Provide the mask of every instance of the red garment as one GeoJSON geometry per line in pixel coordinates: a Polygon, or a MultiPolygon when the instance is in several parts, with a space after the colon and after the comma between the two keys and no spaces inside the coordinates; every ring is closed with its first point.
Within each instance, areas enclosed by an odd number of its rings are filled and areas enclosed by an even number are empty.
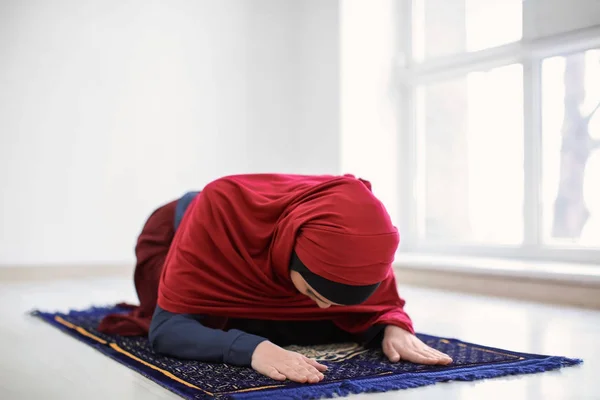
{"type": "Polygon", "coordinates": [[[115,314],[104,317],[98,328],[102,333],[130,336],[147,335],[153,314],[157,304],[158,288],[166,257],[174,236],[174,226],[175,212],[177,201],[173,201],[155,210],[148,219],[139,236],[135,249],[137,262],[134,274],[134,282],[140,303],[140,307],[126,304],[119,304],[132,310],[127,314],[115,314]]]}
{"type": "Polygon", "coordinates": [[[398,295],[391,265],[399,242],[399,235],[384,207],[371,192],[370,183],[350,176],[311,176],[261,174],[232,176],[212,182],[191,203],[176,233],[166,260],[159,286],[158,305],[169,312],[199,314],[213,317],[207,326],[224,328],[228,317],[279,320],[309,320],[330,319],[341,328],[352,333],[363,332],[374,324],[392,324],[413,332],[411,320],[403,310],[404,302],[398,295]],[[353,285],[367,285],[384,281],[366,303],[354,306],[334,306],[324,310],[294,288],[289,275],[289,261],[293,249],[312,272],[332,281],[353,285]]]}

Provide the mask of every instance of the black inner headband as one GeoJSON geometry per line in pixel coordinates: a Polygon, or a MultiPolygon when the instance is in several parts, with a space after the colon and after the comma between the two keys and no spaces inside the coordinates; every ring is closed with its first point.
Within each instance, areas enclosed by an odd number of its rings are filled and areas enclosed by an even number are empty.
{"type": "Polygon", "coordinates": [[[331,281],[311,272],[302,262],[294,251],[291,256],[290,263],[290,269],[298,272],[312,288],[325,298],[331,302],[343,305],[355,305],[360,304],[367,300],[375,291],[381,283],[363,286],[354,286],[331,281]]]}

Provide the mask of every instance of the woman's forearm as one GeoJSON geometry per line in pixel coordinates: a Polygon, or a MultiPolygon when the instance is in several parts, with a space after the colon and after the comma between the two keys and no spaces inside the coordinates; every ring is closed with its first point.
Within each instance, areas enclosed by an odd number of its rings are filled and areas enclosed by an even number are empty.
{"type": "Polygon", "coordinates": [[[241,366],[250,366],[253,352],[258,345],[267,339],[234,329],[227,331],[205,327],[201,322],[202,317],[193,315],[172,313],[157,307],[152,320],[149,335],[150,344],[153,350],[160,354],[182,359],[194,360],[208,362],[221,362],[241,366]]]}

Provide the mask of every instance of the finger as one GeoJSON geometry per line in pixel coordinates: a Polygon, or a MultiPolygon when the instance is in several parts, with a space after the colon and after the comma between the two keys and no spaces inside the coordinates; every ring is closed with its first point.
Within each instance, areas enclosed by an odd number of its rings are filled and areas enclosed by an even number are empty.
{"type": "Polygon", "coordinates": [[[419,343],[421,344],[413,344],[408,347],[406,347],[410,350],[428,357],[432,357],[437,359],[437,355],[434,354],[432,349],[428,346],[423,343],[419,343]]]}
{"type": "Polygon", "coordinates": [[[427,356],[421,353],[411,349],[403,352],[402,357],[406,360],[415,363],[430,365],[433,365],[437,363],[437,359],[431,356],[427,356]]]}
{"type": "Polygon", "coordinates": [[[317,376],[318,380],[319,381],[323,380],[325,376],[324,375],[324,374],[317,370],[318,371],[314,374],[317,376]]]}
{"type": "Polygon", "coordinates": [[[320,382],[322,378],[316,375],[311,375],[307,378],[307,382],[310,383],[316,383],[320,382]]]}
{"type": "Polygon", "coordinates": [[[427,346],[428,349],[439,355],[445,356],[447,355],[434,348],[427,346]]]}
{"type": "Polygon", "coordinates": [[[431,349],[424,349],[424,351],[426,354],[427,355],[435,360],[436,364],[444,364],[446,359],[442,356],[431,349]]]}
{"type": "Polygon", "coordinates": [[[291,380],[301,383],[307,383],[305,382],[314,383],[320,381],[319,372],[313,367],[307,364],[294,363],[286,366],[285,371],[281,371],[291,380]],[[308,369],[311,368],[312,370],[308,369]]]}
{"type": "Polygon", "coordinates": [[[432,349],[435,353],[441,357],[443,363],[446,364],[451,363],[453,360],[449,355],[439,351],[436,349],[432,349]]]}
{"type": "Polygon", "coordinates": [[[437,358],[439,364],[443,364],[444,365],[448,364],[452,362],[452,359],[447,355],[437,350],[430,347],[425,347],[426,351],[431,354],[437,358]]]}
{"type": "Polygon", "coordinates": [[[439,355],[443,355],[445,356],[447,355],[443,353],[435,348],[432,347],[425,344],[423,344],[424,348],[426,348],[431,351],[439,355]]]}
{"type": "Polygon", "coordinates": [[[442,358],[441,357],[440,353],[431,348],[426,346],[418,350],[422,353],[424,353],[433,357],[436,359],[442,358]]]}
{"type": "Polygon", "coordinates": [[[286,376],[278,371],[277,369],[273,367],[269,367],[263,374],[264,375],[275,380],[282,381],[286,380],[286,376]]]}
{"type": "Polygon", "coordinates": [[[324,375],[319,372],[316,368],[309,364],[305,362],[302,362],[299,366],[298,364],[298,369],[301,374],[305,374],[309,383],[316,383],[320,381],[324,378],[324,375]]]}
{"type": "Polygon", "coordinates": [[[417,348],[416,352],[429,359],[435,362],[436,364],[439,360],[439,356],[432,351],[428,347],[425,347],[421,348],[417,348]]]}
{"type": "Polygon", "coordinates": [[[321,379],[318,372],[317,373],[313,373],[308,371],[302,368],[299,372],[301,375],[306,377],[306,382],[309,383],[316,383],[320,381],[321,379]]]}
{"type": "Polygon", "coordinates": [[[382,347],[382,349],[384,353],[388,358],[391,362],[396,362],[400,361],[401,357],[397,350],[393,347],[393,345],[388,342],[384,341],[382,347]]]}
{"type": "Polygon", "coordinates": [[[287,367],[280,368],[279,371],[283,374],[290,380],[300,383],[304,383],[308,381],[306,374],[300,373],[302,372],[290,366],[285,366],[287,367]]]}
{"type": "Polygon", "coordinates": [[[303,357],[304,361],[311,365],[321,372],[327,371],[328,367],[324,365],[319,363],[315,360],[307,357],[303,357]]]}

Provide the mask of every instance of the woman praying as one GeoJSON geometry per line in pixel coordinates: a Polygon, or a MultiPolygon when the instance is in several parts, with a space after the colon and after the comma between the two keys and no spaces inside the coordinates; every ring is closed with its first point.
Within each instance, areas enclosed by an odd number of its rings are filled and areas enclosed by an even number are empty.
{"type": "Polygon", "coordinates": [[[391,362],[406,361],[425,364],[447,364],[452,361],[448,356],[427,346],[415,336],[411,320],[403,309],[405,302],[398,294],[392,264],[399,242],[399,235],[382,203],[372,194],[370,182],[350,176],[313,176],[270,174],[255,174],[224,177],[157,209],[148,219],[138,239],[136,250],[137,261],[134,278],[140,304],[128,314],[110,315],[101,322],[100,330],[106,333],[126,335],[148,335],[153,351],[178,358],[251,367],[258,372],[276,380],[316,383],[323,379],[327,366],[282,347],[292,344],[307,345],[355,341],[367,346],[379,346],[391,362]]]}

